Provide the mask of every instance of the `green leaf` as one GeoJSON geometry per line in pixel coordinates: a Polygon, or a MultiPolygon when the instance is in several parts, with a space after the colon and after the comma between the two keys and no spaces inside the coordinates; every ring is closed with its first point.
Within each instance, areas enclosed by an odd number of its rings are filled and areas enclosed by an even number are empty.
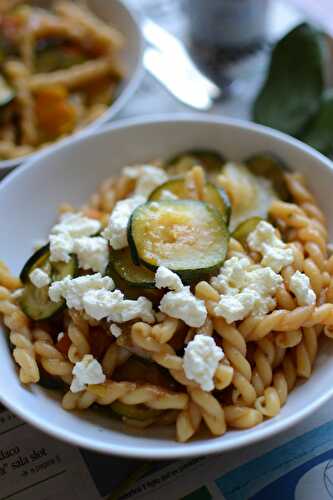
{"type": "Polygon", "coordinates": [[[253,117],[256,122],[272,127],[292,135],[297,135],[304,127],[306,123],[317,110],[324,86],[323,65],[323,36],[314,26],[304,23],[295,28],[276,44],[273,50],[267,78],[255,101],[253,108],[253,117]]]}
{"type": "Polygon", "coordinates": [[[329,89],[323,94],[317,114],[309,121],[304,131],[299,137],[302,141],[310,145],[324,154],[329,155],[333,153],[333,89],[329,89]]]}

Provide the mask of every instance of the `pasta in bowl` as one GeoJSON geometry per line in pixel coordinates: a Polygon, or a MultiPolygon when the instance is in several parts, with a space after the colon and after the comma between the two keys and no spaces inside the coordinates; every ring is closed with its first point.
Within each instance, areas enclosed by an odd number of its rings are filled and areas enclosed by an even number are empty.
{"type": "Polygon", "coordinates": [[[102,0],[91,0],[84,5],[71,1],[55,1],[41,2],[37,0],[24,1],[5,0],[0,8],[0,168],[18,164],[19,160],[72,134],[81,132],[111,118],[134,89],[138,80],[141,57],[141,40],[139,31],[130,13],[115,0],[106,3],[102,0]]]}
{"type": "Polygon", "coordinates": [[[128,447],[145,446],[136,456],[178,456],[227,449],[265,436],[300,413],[297,407],[298,395],[304,400],[310,390],[316,402],[329,393],[326,374],[333,315],[331,300],[331,262],[325,218],[305,180],[294,167],[301,159],[277,150],[275,140],[283,151],[283,136],[267,140],[267,131],[255,127],[209,121],[179,121],[125,125],[57,150],[52,158],[41,156],[40,163],[25,167],[40,174],[43,163],[67,159],[74,166],[80,155],[98,147],[104,163],[109,150],[114,152],[120,172],[105,180],[108,166],[98,168],[101,184],[95,193],[91,194],[93,176],[88,173],[89,156],[84,171],[88,178],[76,199],[64,184],[61,194],[51,197],[41,233],[48,238],[28,260],[17,260],[12,270],[20,272],[20,279],[13,277],[3,265],[1,276],[1,310],[22,385],[51,387],[54,391],[34,392],[44,405],[45,394],[51,397],[52,411],[65,423],[65,435],[72,419],[94,439],[92,443],[79,436],[73,442],[117,453],[125,441],[123,454],[129,454],[128,447]],[[161,134],[169,126],[175,139],[180,126],[190,125],[192,135],[184,138],[184,152],[174,155],[181,147],[163,148],[160,143],[150,149],[149,157],[142,154],[117,157],[126,140],[137,148],[152,126],[161,134]],[[207,138],[213,126],[227,134],[237,133],[244,139],[248,127],[260,135],[262,149],[246,148],[236,155],[225,137],[224,147],[218,150],[207,138]],[[110,442],[98,447],[91,418],[110,438],[110,442]],[[201,128],[206,131],[207,147],[194,147],[201,128]],[[71,202],[60,205],[60,217],[54,220],[56,205],[67,199],[71,202]]]}

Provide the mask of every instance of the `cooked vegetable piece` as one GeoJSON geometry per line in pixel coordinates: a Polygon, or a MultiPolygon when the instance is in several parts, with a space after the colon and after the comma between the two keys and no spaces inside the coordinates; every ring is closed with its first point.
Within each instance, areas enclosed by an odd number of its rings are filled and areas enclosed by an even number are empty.
{"type": "Polygon", "coordinates": [[[168,370],[147,359],[144,359],[135,355],[133,355],[123,364],[117,368],[112,375],[112,379],[118,381],[124,381],[133,382],[141,384],[150,384],[172,390],[176,390],[179,386],[179,385],[170,374],[168,370]]]}
{"type": "Polygon", "coordinates": [[[128,247],[121,250],[115,250],[111,249],[110,254],[110,260],[114,269],[119,275],[126,282],[129,287],[140,288],[155,288],[155,274],[143,266],[138,265],[134,264],[131,256],[131,252],[128,247]]]}
{"type": "Polygon", "coordinates": [[[69,275],[75,276],[77,272],[77,259],[73,256],[68,263],[58,262],[51,262],[49,258],[50,257],[49,244],[36,251],[28,260],[21,271],[20,276],[21,281],[25,285],[23,294],[20,299],[20,304],[24,312],[33,320],[38,321],[50,318],[58,312],[64,307],[64,302],[55,303],[50,300],[48,294],[48,287],[38,288],[31,283],[29,276],[34,269],[39,268],[49,273],[51,282],[60,280],[69,275]]]}
{"type": "Polygon", "coordinates": [[[254,103],[253,110],[253,116],[255,121],[292,135],[298,135],[318,108],[320,97],[324,88],[324,67],[323,34],[315,27],[304,22],[296,27],[277,43],[273,50],[267,78],[254,103]]]}
{"type": "Polygon", "coordinates": [[[159,266],[164,266],[178,273],[186,284],[198,280],[201,276],[213,273],[221,266],[226,256],[229,234],[223,217],[219,210],[204,202],[189,200],[176,200],[174,201],[152,201],[138,207],[132,214],[128,229],[128,238],[133,260],[137,262],[141,262],[147,267],[154,270],[159,266]]]}
{"type": "Polygon", "coordinates": [[[74,128],[76,123],[77,117],[75,106],[71,103],[67,89],[61,85],[54,85],[39,90],[36,95],[35,104],[35,110],[39,129],[45,140],[49,139],[53,139],[64,134],[70,133],[74,128]]]}
{"type": "MultiPolygon", "coordinates": [[[[175,199],[192,199],[191,193],[187,186],[185,178],[181,177],[172,179],[157,187],[151,194],[148,201],[155,201],[175,199]]],[[[205,185],[203,202],[204,201],[212,205],[216,208],[220,210],[223,215],[226,224],[228,224],[231,216],[231,203],[225,191],[221,188],[219,189],[209,182],[205,185]]]]}
{"type": "Polygon", "coordinates": [[[15,95],[15,91],[10,86],[2,75],[0,75],[0,109],[8,104],[14,99],[15,95]]]}
{"type": "Polygon", "coordinates": [[[77,64],[85,62],[86,58],[84,54],[78,50],[70,47],[62,47],[59,46],[55,47],[48,47],[41,51],[38,51],[35,57],[35,69],[37,73],[46,73],[54,71],[63,69],[67,69],[77,64]]]}
{"type": "Polygon", "coordinates": [[[39,367],[40,378],[38,382],[39,385],[47,389],[63,389],[65,384],[64,383],[59,377],[53,376],[46,372],[40,364],[39,367]]]}
{"type": "Polygon", "coordinates": [[[211,180],[215,180],[215,178],[221,171],[221,166],[225,163],[225,159],[219,152],[208,150],[189,150],[184,152],[180,153],[168,160],[166,167],[169,175],[174,176],[183,174],[189,171],[193,166],[200,165],[205,169],[208,176],[211,180]]]}
{"type": "Polygon", "coordinates": [[[260,217],[252,217],[239,224],[233,232],[232,237],[239,241],[243,246],[244,247],[248,246],[247,245],[247,238],[250,233],[255,230],[256,226],[263,220],[265,220],[260,217]]]}
{"type": "Polygon", "coordinates": [[[69,355],[68,354],[68,351],[72,343],[72,342],[69,337],[68,334],[64,334],[64,335],[56,344],[56,348],[65,356],[69,355]]]}
{"type": "Polygon", "coordinates": [[[230,162],[224,166],[222,175],[220,175],[218,181],[228,194],[231,201],[232,208],[230,226],[232,231],[242,222],[248,218],[258,216],[263,218],[267,218],[269,208],[274,200],[280,199],[272,185],[272,183],[269,179],[253,174],[246,165],[230,162]]]}
{"type": "Polygon", "coordinates": [[[289,169],[285,162],[276,155],[271,153],[262,153],[251,156],[245,162],[245,163],[251,172],[256,175],[270,180],[274,189],[281,199],[285,201],[291,198],[285,180],[284,175],[289,169]]]}
{"type": "Polygon", "coordinates": [[[123,403],[119,401],[116,401],[110,405],[110,408],[117,414],[123,417],[141,421],[148,420],[158,417],[161,413],[161,411],[149,408],[142,405],[130,405],[123,403]]]}
{"type": "MultiPolygon", "coordinates": [[[[111,260],[106,272],[113,280],[117,289],[121,290],[124,295],[126,299],[136,300],[139,296],[145,296],[155,304],[157,305],[159,303],[162,296],[162,291],[155,288],[151,287],[146,288],[137,284],[134,287],[131,281],[131,284],[121,277],[115,269],[112,261],[111,260]]],[[[135,266],[136,268],[140,266],[135,266]]]]}

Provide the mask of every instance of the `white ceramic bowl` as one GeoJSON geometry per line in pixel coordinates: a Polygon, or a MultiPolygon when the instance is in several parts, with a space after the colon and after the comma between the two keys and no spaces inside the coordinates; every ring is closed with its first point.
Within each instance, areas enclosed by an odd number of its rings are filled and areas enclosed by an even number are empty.
{"type": "MultiPolygon", "coordinates": [[[[122,50],[118,53],[119,59],[125,70],[125,76],[117,91],[117,97],[109,108],[98,118],[81,131],[77,132],[61,141],[64,142],[71,139],[71,137],[88,133],[114,118],[114,117],[125,105],[136,90],[140,82],[143,72],[142,60],[143,46],[143,41],[140,28],[135,17],[120,0],[87,0],[87,4],[93,13],[106,22],[111,24],[123,34],[125,39],[125,44],[122,50]]],[[[34,157],[36,153],[31,153],[30,155],[12,160],[6,160],[0,161],[0,178],[11,169],[17,166],[26,160],[34,157]]],[[[29,0],[29,3],[46,6],[54,0],[29,0]]],[[[48,151],[55,146],[51,144],[48,148],[48,151]]]]}
{"type": "MultiPolygon", "coordinates": [[[[228,158],[238,160],[256,152],[270,151],[279,155],[292,167],[305,174],[310,186],[328,218],[331,232],[333,228],[332,217],[328,217],[333,211],[333,172],[331,162],[307,146],[281,133],[251,123],[229,120],[220,120],[200,115],[166,116],[153,119],[129,120],[112,125],[107,129],[86,137],[75,138],[70,142],[56,147],[51,151],[42,152],[6,178],[0,186],[0,258],[8,263],[13,272],[18,273],[22,265],[31,253],[34,241],[46,237],[55,217],[58,205],[65,200],[79,206],[94,191],[99,182],[125,165],[144,162],[160,157],[165,158],[187,148],[213,148],[219,150],[228,158]]],[[[333,342],[324,341],[316,361],[313,375],[306,384],[300,384],[291,394],[279,415],[250,430],[230,431],[220,438],[203,437],[185,444],[174,442],[174,429],[152,429],[145,431],[127,431],[120,423],[92,412],[68,413],[61,408],[59,395],[36,386],[28,389],[20,385],[14,364],[10,355],[5,335],[0,335],[0,397],[3,403],[24,419],[44,431],[58,438],[80,446],[107,453],[127,456],[151,458],[175,458],[209,454],[237,448],[271,436],[291,426],[315,410],[333,394],[333,342]]]]}

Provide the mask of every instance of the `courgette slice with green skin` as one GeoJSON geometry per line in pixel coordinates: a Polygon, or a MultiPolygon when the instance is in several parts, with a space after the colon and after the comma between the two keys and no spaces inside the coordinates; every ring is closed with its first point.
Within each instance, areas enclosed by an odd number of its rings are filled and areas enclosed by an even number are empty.
{"type": "Polygon", "coordinates": [[[128,287],[137,288],[148,288],[155,289],[155,274],[151,271],[141,265],[141,267],[133,263],[130,250],[128,247],[121,250],[110,250],[110,260],[114,269],[122,279],[126,281],[128,287]]]}
{"type": "Polygon", "coordinates": [[[238,225],[232,234],[232,237],[237,240],[241,243],[243,247],[247,248],[247,239],[250,233],[254,231],[256,227],[260,222],[264,220],[263,218],[259,217],[253,217],[244,221],[238,225]]]}
{"type": "Polygon", "coordinates": [[[252,173],[258,176],[263,177],[271,181],[274,189],[282,201],[286,201],[290,200],[290,194],[285,179],[284,174],[291,170],[289,166],[281,159],[277,155],[270,153],[260,153],[250,157],[245,160],[246,165],[252,173]]]}
{"type": "Polygon", "coordinates": [[[112,261],[111,260],[105,273],[112,278],[115,284],[116,288],[120,290],[124,295],[126,299],[136,300],[141,296],[147,297],[155,305],[159,304],[163,294],[162,290],[157,289],[152,287],[147,288],[138,285],[134,286],[121,277],[115,269],[112,261]]]}
{"type": "Polygon", "coordinates": [[[48,295],[48,287],[38,288],[31,283],[29,276],[32,271],[37,268],[41,268],[49,274],[51,282],[60,280],[69,275],[75,278],[78,268],[76,256],[72,256],[68,263],[58,262],[51,262],[49,258],[50,256],[49,244],[36,251],[28,260],[24,266],[20,274],[20,278],[24,285],[24,291],[19,301],[22,309],[28,317],[35,321],[45,320],[50,318],[62,310],[65,304],[64,301],[57,303],[51,301],[48,295]]]}
{"type": "Polygon", "coordinates": [[[48,373],[40,366],[39,365],[40,380],[39,378],[38,384],[44,388],[52,390],[59,389],[63,389],[65,386],[64,382],[58,377],[54,376],[53,376],[48,373]]]}
{"type": "Polygon", "coordinates": [[[189,150],[178,154],[167,161],[166,166],[167,171],[170,176],[175,176],[183,174],[189,171],[193,166],[200,165],[205,169],[208,176],[211,180],[215,180],[215,177],[221,172],[221,168],[226,160],[220,153],[212,150],[205,150],[195,149],[193,150],[189,150]]]}
{"type": "Polygon", "coordinates": [[[6,106],[11,102],[12,102],[16,95],[14,89],[10,87],[10,86],[2,75],[0,75],[0,109],[6,106]]]}
{"type": "Polygon", "coordinates": [[[142,405],[130,405],[123,403],[119,401],[116,401],[110,405],[111,410],[120,416],[141,421],[149,420],[158,417],[161,413],[161,411],[149,408],[142,405]]]}
{"type": "MultiPolygon", "coordinates": [[[[179,177],[168,181],[157,187],[151,194],[148,201],[155,201],[175,199],[191,199],[191,194],[186,184],[186,179],[183,177],[179,177]]],[[[220,210],[223,215],[226,224],[228,224],[231,216],[231,204],[229,198],[223,189],[215,187],[213,183],[207,182],[205,186],[203,201],[209,203],[219,210],[220,210]]]]}
{"type": "Polygon", "coordinates": [[[155,270],[160,266],[164,266],[180,275],[184,283],[192,283],[204,276],[215,272],[220,268],[226,256],[229,237],[229,233],[223,216],[220,211],[209,204],[204,202],[191,200],[177,200],[173,201],[151,201],[136,208],[131,217],[128,227],[128,240],[134,262],[141,263],[150,269],[155,270]]]}
{"type": "Polygon", "coordinates": [[[146,358],[145,359],[136,355],[132,355],[124,364],[116,368],[112,377],[114,381],[123,381],[134,382],[140,384],[150,384],[170,390],[175,391],[180,388],[178,382],[172,377],[167,369],[158,365],[154,362],[146,358]]]}

